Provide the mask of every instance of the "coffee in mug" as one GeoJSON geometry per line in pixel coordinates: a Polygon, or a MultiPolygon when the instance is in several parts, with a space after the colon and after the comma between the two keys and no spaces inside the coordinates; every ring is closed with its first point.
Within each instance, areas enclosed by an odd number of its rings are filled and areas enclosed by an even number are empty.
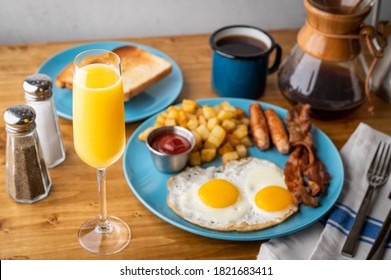
{"type": "Polygon", "coordinates": [[[278,68],[280,64],[282,52],[281,48],[267,32],[255,27],[243,25],[236,25],[222,28],[213,33],[210,37],[210,44],[213,50],[212,79],[212,86],[218,95],[225,97],[236,97],[252,99],[257,99],[262,96],[265,89],[267,75],[275,72],[278,68]],[[269,59],[270,53],[275,49],[276,51],[275,61],[269,68],[269,59]]]}

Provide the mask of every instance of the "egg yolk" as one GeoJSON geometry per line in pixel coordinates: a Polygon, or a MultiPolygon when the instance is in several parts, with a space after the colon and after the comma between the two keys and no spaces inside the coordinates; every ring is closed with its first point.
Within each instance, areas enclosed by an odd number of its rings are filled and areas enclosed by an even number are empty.
{"type": "Polygon", "coordinates": [[[203,203],[211,207],[216,208],[224,208],[234,204],[238,200],[239,192],[235,185],[223,179],[212,179],[201,186],[198,191],[198,194],[203,203]]]}
{"type": "Polygon", "coordinates": [[[266,211],[271,212],[284,210],[294,203],[293,195],[287,190],[281,187],[275,186],[268,186],[258,191],[255,197],[255,202],[258,207],[266,211]]]}

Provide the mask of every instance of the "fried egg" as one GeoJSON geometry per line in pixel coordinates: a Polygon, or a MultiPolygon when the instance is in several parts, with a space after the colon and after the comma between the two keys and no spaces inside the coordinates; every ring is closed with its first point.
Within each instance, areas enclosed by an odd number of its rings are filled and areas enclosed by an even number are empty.
{"type": "Polygon", "coordinates": [[[270,161],[254,158],[247,158],[236,161],[232,161],[222,166],[205,168],[197,167],[190,167],[170,178],[167,184],[169,192],[167,202],[170,208],[181,217],[190,222],[206,228],[224,231],[248,231],[257,230],[279,224],[298,210],[298,205],[292,194],[289,192],[285,183],[283,171],[276,165],[270,161]]]}

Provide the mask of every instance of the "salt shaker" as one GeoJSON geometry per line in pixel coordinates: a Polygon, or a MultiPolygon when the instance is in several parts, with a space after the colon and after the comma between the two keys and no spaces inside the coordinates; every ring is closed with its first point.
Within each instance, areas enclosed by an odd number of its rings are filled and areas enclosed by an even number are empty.
{"type": "Polygon", "coordinates": [[[32,106],[24,105],[15,105],[8,108],[4,114],[5,126],[7,134],[6,139],[6,191],[16,202],[27,203],[32,203],[47,197],[51,187],[52,183],[43,155],[38,135],[36,129],[35,119],[36,115],[32,106]]]}
{"type": "Polygon", "coordinates": [[[64,161],[66,156],[61,134],[59,127],[57,115],[55,111],[55,106],[52,98],[53,94],[52,88],[53,84],[51,78],[44,74],[33,74],[26,78],[23,84],[25,100],[27,101],[27,104],[34,108],[36,115],[37,132],[40,139],[45,161],[48,168],[54,167],[64,161]]]}

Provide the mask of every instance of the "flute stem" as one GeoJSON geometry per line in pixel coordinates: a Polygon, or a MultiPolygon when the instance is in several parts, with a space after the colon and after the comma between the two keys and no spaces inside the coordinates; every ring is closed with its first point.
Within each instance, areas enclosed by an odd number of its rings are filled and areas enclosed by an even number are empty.
{"type": "Polygon", "coordinates": [[[110,233],[112,230],[111,224],[107,221],[107,213],[106,192],[106,168],[99,168],[98,170],[97,168],[98,186],[99,199],[100,209],[100,221],[96,229],[98,231],[101,233],[110,233]]]}

